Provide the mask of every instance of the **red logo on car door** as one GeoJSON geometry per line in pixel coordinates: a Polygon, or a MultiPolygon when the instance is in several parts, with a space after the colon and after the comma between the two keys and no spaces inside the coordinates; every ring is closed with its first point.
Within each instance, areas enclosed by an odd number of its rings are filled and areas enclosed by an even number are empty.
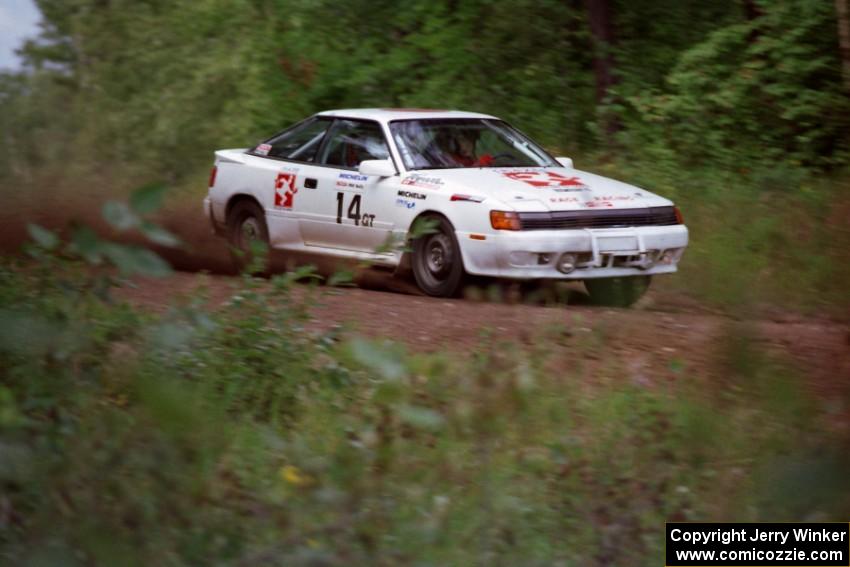
{"type": "Polygon", "coordinates": [[[292,209],[294,196],[297,192],[296,181],[296,173],[290,173],[282,172],[277,175],[275,183],[275,207],[287,209],[292,209]]]}

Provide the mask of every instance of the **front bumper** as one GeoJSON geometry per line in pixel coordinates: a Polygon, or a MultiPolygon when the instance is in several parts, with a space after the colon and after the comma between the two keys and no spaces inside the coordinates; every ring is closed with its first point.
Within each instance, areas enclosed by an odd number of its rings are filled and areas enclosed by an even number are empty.
{"type": "Polygon", "coordinates": [[[479,234],[473,237],[467,232],[457,232],[466,271],[471,274],[512,279],[567,279],[574,280],[674,273],[688,243],[688,229],[683,225],[606,229],[583,229],[573,230],[499,231],[489,234],[482,241],[479,234]],[[574,255],[573,269],[566,274],[559,266],[567,253],[574,255]]]}

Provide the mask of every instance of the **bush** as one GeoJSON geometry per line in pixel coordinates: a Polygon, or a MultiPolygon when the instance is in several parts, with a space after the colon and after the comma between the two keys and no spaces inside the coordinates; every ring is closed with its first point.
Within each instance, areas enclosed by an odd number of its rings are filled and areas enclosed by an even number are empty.
{"type": "Polygon", "coordinates": [[[834,8],[830,3],[798,0],[791,2],[761,2],[762,14],[753,20],[720,28],[709,35],[706,40],[683,52],[667,78],[668,92],[638,95],[632,99],[642,123],[634,126],[652,138],[660,135],[669,147],[676,148],[681,157],[693,163],[726,167],[778,167],[781,172],[790,164],[824,168],[839,165],[845,160],[850,102],[840,80],[834,8]]]}
{"type": "Polygon", "coordinates": [[[317,291],[293,282],[310,274],[306,271],[270,280],[238,279],[231,300],[219,310],[207,311],[202,290],[157,317],[114,302],[96,283],[104,276],[72,259],[58,257],[59,243],[43,238],[38,263],[3,269],[0,290],[0,476],[4,491],[0,557],[13,564],[159,565],[240,564],[292,565],[511,564],[653,565],[662,554],[664,521],[838,519],[849,511],[845,442],[840,430],[823,428],[820,413],[787,366],[758,352],[746,328],[733,327],[715,355],[727,378],[717,385],[695,383],[682,365],[670,366],[676,380],[629,384],[626,369],[611,365],[588,383],[580,366],[585,349],[610,349],[604,331],[566,355],[551,347],[556,338],[543,333],[530,349],[487,340],[473,357],[410,354],[398,345],[311,331],[308,309],[317,291]],[[794,497],[815,477],[825,484],[820,497],[804,502],[794,497]]]}

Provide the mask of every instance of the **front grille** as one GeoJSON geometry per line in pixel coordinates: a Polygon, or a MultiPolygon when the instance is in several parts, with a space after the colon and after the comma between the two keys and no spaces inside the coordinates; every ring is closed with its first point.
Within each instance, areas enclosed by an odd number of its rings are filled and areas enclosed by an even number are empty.
{"type": "Polygon", "coordinates": [[[633,209],[616,209],[548,212],[540,213],[522,212],[518,214],[521,224],[522,230],[552,230],[598,228],[616,228],[646,226],[666,226],[678,224],[674,208],[670,206],[633,209]]]}

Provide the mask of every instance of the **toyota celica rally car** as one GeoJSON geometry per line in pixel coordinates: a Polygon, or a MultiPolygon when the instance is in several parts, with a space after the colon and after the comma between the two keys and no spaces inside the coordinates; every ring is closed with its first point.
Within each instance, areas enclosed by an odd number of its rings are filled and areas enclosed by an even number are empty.
{"type": "Polygon", "coordinates": [[[227,237],[233,250],[250,252],[252,241],[261,241],[273,249],[360,260],[412,274],[418,287],[429,296],[452,296],[459,292],[466,274],[513,280],[583,280],[592,298],[604,303],[631,304],[645,291],[652,275],[674,273],[688,241],[688,232],[674,203],[640,188],[574,168],[571,158],[555,158],[506,122],[489,115],[468,112],[409,109],[359,109],[322,112],[298,123],[250,149],[217,150],[204,208],[216,234],[227,237]]]}

